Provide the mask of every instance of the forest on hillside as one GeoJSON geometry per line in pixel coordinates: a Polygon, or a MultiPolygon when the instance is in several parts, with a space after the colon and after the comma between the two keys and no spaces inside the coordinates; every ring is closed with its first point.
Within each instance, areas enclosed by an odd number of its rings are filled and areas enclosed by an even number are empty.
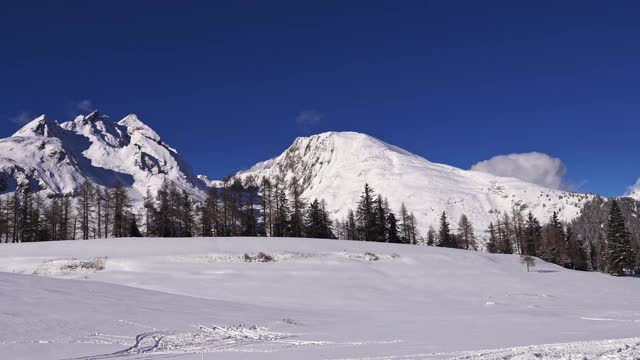
{"type": "Polygon", "coordinates": [[[104,188],[85,181],[75,195],[62,195],[45,198],[27,188],[15,192],[0,202],[0,238],[5,243],[119,237],[220,237],[237,236],[302,237],[370,241],[444,247],[537,257],[570,269],[586,271],[600,271],[617,275],[640,272],[640,237],[639,202],[630,198],[608,199],[597,197],[584,206],[580,215],[570,223],[562,223],[555,212],[549,219],[538,219],[524,209],[515,207],[509,212],[496,213],[495,220],[487,229],[475,229],[473,224],[464,213],[452,226],[446,212],[442,212],[439,223],[429,227],[427,234],[418,234],[415,216],[403,203],[399,209],[393,210],[383,195],[365,183],[358,202],[354,204],[344,219],[331,219],[324,199],[305,199],[299,181],[295,178],[289,180],[263,178],[259,180],[250,176],[243,181],[236,177],[227,178],[220,187],[211,187],[204,202],[195,201],[169,181],[164,182],[155,195],[148,191],[141,208],[133,207],[124,186],[104,188]]]}

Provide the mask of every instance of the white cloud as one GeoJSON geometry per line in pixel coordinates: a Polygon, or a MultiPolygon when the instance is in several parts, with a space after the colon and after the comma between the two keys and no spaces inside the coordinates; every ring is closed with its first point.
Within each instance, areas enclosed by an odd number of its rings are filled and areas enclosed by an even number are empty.
{"type": "Polygon", "coordinates": [[[29,112],[20,112],[18,115],[10,117],[7,119],[17,125],[24,125],[32,120],[33,120],[33,118],[29,112]]]}
{"type": "Polygon", "coordinates": [[[516,178],[550,188],[557,189],[565,189],[569,187],[564,178],[566,174],[566,168],[563,162],[558,158],[554,158],[546,154],[537,152],[531,152],[529,153],[522,153],[496,156],[488,160],[479,162],[472,166],[471,170],[484,172],[499,176],[510,177],[516,178]]]}
{"type": "Polygon", "coordinates": [[[323,114],[317,111],[313,110],[309,110],[307,111],[303,111],[299,112],[296,118],[296,123],[301,126],[306,127],[311,127],[317,125],[321,121],[324,116],[323,114]]]}
{"type": "Polygon", "coordinates": [[[630,195],[635,198],[639,200],[640,200],[640,178],[638,178],[635,183],[634,185],[628,187],[627,189],[628,191],[626,195],[630,195]]]}
{"type": "Polygon", "coordinates": [[[79,101],[75,106],[77,110],[87,113],[92,111],[95,110],[92,101],[88,99],[86,99],[79,101]]]}

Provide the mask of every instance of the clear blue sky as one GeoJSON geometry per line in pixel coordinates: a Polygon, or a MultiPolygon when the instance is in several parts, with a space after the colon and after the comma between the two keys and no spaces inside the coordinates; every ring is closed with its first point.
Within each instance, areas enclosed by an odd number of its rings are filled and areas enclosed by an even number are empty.
{"type": "Polygon", "coordinates": [[[432,160],[465,168],[498,154],[538,151],[563,159],[568,169],[568,179],[585,191],[618,196],[639,177],[638,146],[640,103],[640,3],[633,1],[314,1],[238,1],[92,1],[4,2],[0,11],[0,115],[3,119],[0,136],[10,135],[18,126],[12,121],[22,113],[44,114],[61,121],[70,119],[84,99],[116,120],[135,112],[183,155],[197,171],[218,178],[279,154],[298,136],[329,130],[351,130],[368,133],[432,160]],[[322,118],[311,125],[300,126],[295,119],[303,111],[315,111],[322,118]]]}

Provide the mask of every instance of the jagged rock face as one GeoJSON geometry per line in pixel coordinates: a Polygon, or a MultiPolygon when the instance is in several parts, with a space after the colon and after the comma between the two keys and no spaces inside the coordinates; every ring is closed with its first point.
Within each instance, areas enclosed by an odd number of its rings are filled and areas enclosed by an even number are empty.
{"type": "Polygon", "coordinates": [[[0,178],[7,179],[5,192],[9,192],[21,187],[30,187],[36,191],[42,191],[47,195],[65,193],[74,193],[81,183],[88,180],[102,186],[110,187],[120,183],[128,188],[134,201],[140,201],[148,189],[154,194],[165,179],[170,180],[196,198],[203,199],[205,195],[206,185],[196,177],[190,166],[181,159],[176,150],[164,143],[158,134],[138,119],[136,115],[129,115],[117,123],[111,122],[107,116],[94,112],[86,116],[78,116],[74,120],[60,124],[50,121],[44,116],[39,117],[23,127],[11,137],[0,140],[0,178]]]}
{"type": "Polygon", "coordinates": [[[276,158],[257,164],[248,170],[237,173],[241,177],[253,176],[274,179],[280,177],[289,182],[294,176],[299,179],[307,199],[325,199],[334,218],[343,218],[350,208],[354,208],[366,183],[385,196],[395,212],[404,203],[416,216],[421,234],[425,236],[429,226],[437,227],[441,213],[446,210],[454,231],[461,215],[465,213],[474,224],[478,235],[484,236],[484,231],[491,222],[495,222],[499,212],[510,211],[515,207],[532,213],[545,222],[555,210],[563,220],[571,220],[579,214],[582,204],[594,196],[549,189],[516,179],[499,177],[484,173],[459,169],[451,166],[433,163],[423,158],[364,134],[349,132],[331,132],[297,139],[286,151],[276,158]]]}

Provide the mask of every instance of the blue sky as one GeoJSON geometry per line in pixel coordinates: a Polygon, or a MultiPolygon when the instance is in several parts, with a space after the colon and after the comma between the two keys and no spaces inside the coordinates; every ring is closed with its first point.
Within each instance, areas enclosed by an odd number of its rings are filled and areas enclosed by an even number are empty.
{"type": "Polygon", "coordinates": [[[621,195],[640,175],[637,165],[640,96],[640,6],[637,2],[541,1],[451,1],[205,1],[109,1],[4,3],[0,12],[0,136],[13,134],[21,114],[38,115],[43,113],[63,122],[85,108],[96,107],[116,120],[135,112],[183,155],[197,171],[218,178],[279,154],[298,136],[331,130],[351,130],[367,133],[435,161],[466,168],[497,155],[537,151],[562,159],[567,169],[566,180],[580,190],[610,195],[621,195]]]}

